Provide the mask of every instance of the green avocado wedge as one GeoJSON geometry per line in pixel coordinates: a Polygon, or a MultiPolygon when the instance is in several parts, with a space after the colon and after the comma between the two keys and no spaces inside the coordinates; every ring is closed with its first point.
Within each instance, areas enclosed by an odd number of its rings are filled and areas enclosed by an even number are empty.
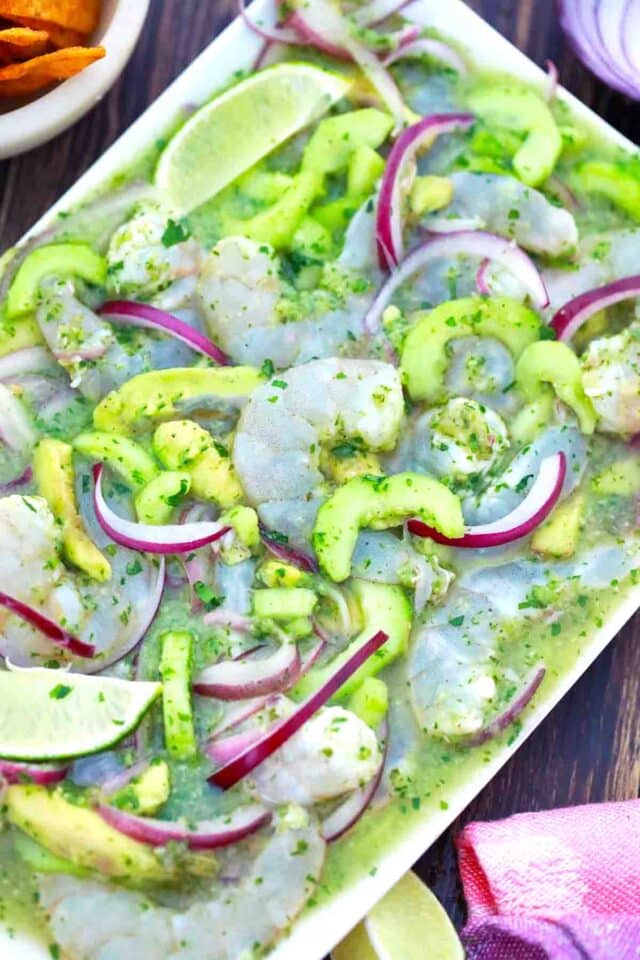
{"type": "Polygon", "coordinates": [[[176,413],[176,406],[179,402],[206,396],[230,399],[249,396],[264,380],[257,368],[245,366],[212,368],[174,368],[140,374],[127,381],[123,386],[107,395],[94,410],[94,424],[97,430],[115,433],[124,433],[135,430],[141,421],[143,426],[149,420],[170,420],[176,413]]]}
{"type": "Polygon", "coordinates": [[[406,472],[388,476],[370,476],[356,477],[338,488],[319,510],[313,534],[313,543],[322,571],[336,582],[342,582],[350,577],[352,556],[360,529],[368,527],[378,530],[400,525],[406,518],[419,517],[449,537],[460,537],[464,531],[464,522],[459,498],[442,484],[430,477],[416,473],[406,472]]]}

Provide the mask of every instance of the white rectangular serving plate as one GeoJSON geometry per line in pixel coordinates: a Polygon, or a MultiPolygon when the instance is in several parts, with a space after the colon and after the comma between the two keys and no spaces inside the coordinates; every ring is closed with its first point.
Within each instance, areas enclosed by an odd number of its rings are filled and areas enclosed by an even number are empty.
{"type": "MultiPolygon", "coordinates": [[[[544,686],[533,707],[524,714],[521,732],[515,742],[502,748],[465,783],[447,793],[448,809],[415,816],[413,828],[377,862],[375,875],[365,877],[328,902],[306,912],[270,954],[270,960],[321,960],[398,880],[467,807],[588,668],[640,606],[640,588],[638,584],[584,647],[575,665],[553,685],[544,686]]],[[[261,40],[239,19],[233,22],[176,80],[129,129],[40,220],[23,240],[53,223],[59,211],[81,203],[135,159],[164,132],[182,108],[205,102],[239,70],[250,69],[261,48],[261,40]]],[[[544,72],[459,0],[416,0],[402,12],[412,21],[432,27],[459,43],[476,65],[510,73],[541,87],[547,81],[544,72]]],[[[0,959],[5,960],[51,960],[49,950],[38,936],[20,932],[10,933],[0,927],[0,959]]],[[[577,117],[593,129],[600,138],[634,153],[637,147],[562,88],[557,93],[577,117]]],[[[275,0],[255,0],[250,10],[251,16],[267,24],[274,22],[275,0]]]]}

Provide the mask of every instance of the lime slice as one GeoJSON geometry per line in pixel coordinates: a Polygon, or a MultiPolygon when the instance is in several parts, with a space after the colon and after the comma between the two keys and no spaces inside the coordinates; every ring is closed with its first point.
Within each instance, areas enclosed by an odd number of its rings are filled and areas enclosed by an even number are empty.
{"type": "Polygon", "coordinates": [[[357,926],[347,938],[332,951],[332,960],[427,960],[464,960],[464,951],[449,917],[435,896],[413,873],[409,871],[372,910],[363,922],[357,926]]]}
{"type": "Polygon", "coordinates": [[[45,761],[77,757],[106,749],[127,736],[139,723],[144,714],[163,689],[160,683],[123,681],[118,679],[72,674],[58,670],[34,668],[25,670],[0,672],[0,757],[25,761],[45,761]]]}
{"type": "Polygon", "coordinates": [[[160,157],[155,178],[156,187],[164,194],[165,201],[176,215],[184,215],[211,198],[278,146],[327,112],[331,105],[345,96],[351,85],[349,80],[331,72],[309,65],[298,63],[285,63],[263,70],[228,90],[195,113],[170,141],[160,157]]]}

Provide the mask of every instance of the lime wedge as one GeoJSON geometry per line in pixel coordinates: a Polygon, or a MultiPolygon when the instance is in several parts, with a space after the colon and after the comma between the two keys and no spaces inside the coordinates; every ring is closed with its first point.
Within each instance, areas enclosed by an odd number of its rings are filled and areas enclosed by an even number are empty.
{"type": "Polygon", "coordinates": [[[130,682],[116,679],[72,674],[58,670],[33,668],[26,670],[0,672],[0,757],[25,761],[43,761],[72,758],[104,750],[121,740],[136,728],[144,714],[163,689],[160,683],[146,682],[130,682]]]}
{"type": "Polygon", "coordinates": [[[409,871],[372,910],[367,916],[332,953],[333,960],[428,960],[464,960],[464,952],[455,930],[445,911],[435,896],[413,873],[409,871]]]}
{"type": "Polygon", "coordinates": [[[278,146],[327,112],[331,105],[345,96],[351,85],[350,81],[336,74],[307,64],[285,62],[259,72],[228,90],[195,113],[170,141],[161,156],[157,167],[155,181],[167,204],[176,215],[185,215],[215,195],[278,146]]]}

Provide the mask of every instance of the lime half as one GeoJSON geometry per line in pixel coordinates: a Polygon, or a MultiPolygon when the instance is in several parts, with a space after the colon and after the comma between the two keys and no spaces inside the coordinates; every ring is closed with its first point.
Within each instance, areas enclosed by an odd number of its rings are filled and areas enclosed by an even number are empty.
{"type": "Polygon", "coordinates": [[[176,215],[184,215],[211,198],[282,143],[326,113],[331,105],[345,96],[351,85],[349,80],[336,74],[307,64],[285,63],[263,70],[231,88],[196,112],[172,138],[160,157],[155,178],[156,186],[164,195],[164,200],[176,215]]]}
{"type": "Polygon", "coordinates": [[[464,960],[464,951],[449,917],[435,896],[413,873],[409,871],[372,910],[367,916],[332,953],[333,960],[428,960],[464,960]]]}
{"type": "Polygon", "coordinates": [[[45,761],[77,757],[107,749],[135,729],[146,711],[161,693],[161,683],[124,681],[118,679],[77,675],[58,670],[36,669],[0,672],[0,757],[25,761],[45,761]]]}

